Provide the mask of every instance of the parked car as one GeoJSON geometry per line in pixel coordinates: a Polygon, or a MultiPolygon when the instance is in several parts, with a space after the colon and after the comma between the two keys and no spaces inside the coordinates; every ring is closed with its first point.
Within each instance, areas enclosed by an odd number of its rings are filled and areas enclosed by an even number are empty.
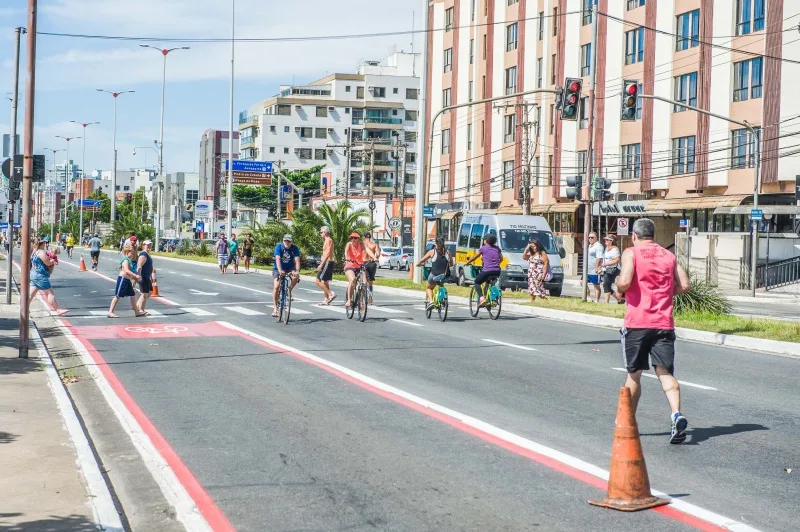
{"type": "Polygon", "coordinates": [[[396,250],[394,254],[390,256],[388,261],[389,269],[392,270],[396,268],[399,270],[408,269],[410,264],[413,264],[414,256],[412,247],[403,247],[396,250]]]}
{"type": "Polygon", "coordinates": [[[390,246],[381,247],[381,251],[378,263],[378,268],[385,268],[389,266],[389,260],[392,255],[396,252],[398,248],[390,246]]]}

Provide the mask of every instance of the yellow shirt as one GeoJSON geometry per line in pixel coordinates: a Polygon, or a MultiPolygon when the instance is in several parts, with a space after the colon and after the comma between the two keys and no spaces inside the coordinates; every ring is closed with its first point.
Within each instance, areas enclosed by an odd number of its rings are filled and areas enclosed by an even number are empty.
{"type": "Polygon", "coordinates": [[[66,246],[69,247],[74,247],[75,243],[75,241],[74,237],[68,236],[66,239],[66,246]]]}

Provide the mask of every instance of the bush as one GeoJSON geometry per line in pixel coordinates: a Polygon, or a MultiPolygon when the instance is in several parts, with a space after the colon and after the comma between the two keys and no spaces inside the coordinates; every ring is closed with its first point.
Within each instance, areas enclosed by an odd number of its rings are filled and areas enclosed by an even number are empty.
{"type": "Polygon", "coordinates": [[[212,251],[206,242],[202,241],[195,249],[195,254],[199,257],[207,257],[212,255],[212,251]]]}
{"type": "Polygon", "coordinates": [[[718,287],[700,279],[695,273],[689,271],[690,287],[689,291],[674,297],[674,309],[676,313],[682,313],[691,312],[710,315],[718,315],[729,314],[732,308],[731,302],[720,292],[718,287]]]}
{"type": "Polygon", "coordinates": [[[176,253],[181,256],[184,256],[193,254],[194,250],[189,240],[187,239],[183,239],[180,244],[176,250],[176,253]]]}

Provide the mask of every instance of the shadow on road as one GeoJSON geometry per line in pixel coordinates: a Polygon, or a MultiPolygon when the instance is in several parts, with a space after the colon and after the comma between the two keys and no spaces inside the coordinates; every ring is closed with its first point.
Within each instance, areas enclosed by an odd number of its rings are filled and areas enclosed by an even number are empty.
{"type": "Polygon", "coordinates": [[[98,530],[97,525],[82,516],[74,515],[59,517],[54,516],[47,518],[24,522],[10,522],[6,520],[9,518],[16,518],[22,515],[18,513],[0,513],[0,529],[4,532],[43,531],[54,532],[95,532],[98,530]]]}
{"type": "Polygon", "coordinates": [[[9,443],[10,443],[17,439],[17,435],[11,433],[5,432],[0,431],[0,444],[9,443]]]}
{"type": "MultiPolygon", "coordinates": [[[[688,440],[682,445],[696,445],[714,437],[724,436],[728,436],[741,433],[754,431],[771,430],[767,427],[759,424],[735,424],[728,426],[697,427],[687,431],[688,440]]],[[[659,433],[642,433],[641,436],[669,436],[670,432],[661,432],[659,433]]]]}

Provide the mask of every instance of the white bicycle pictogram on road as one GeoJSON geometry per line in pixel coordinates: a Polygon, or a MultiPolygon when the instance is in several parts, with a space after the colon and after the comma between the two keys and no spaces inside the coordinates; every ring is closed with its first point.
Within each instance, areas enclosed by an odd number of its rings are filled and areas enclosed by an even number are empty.
{"type": "Polygon", "coordinates": [[[161,334],[178,334],[182,332],[188,331],[188,327],[166,325],[162,328],[154,327],[142,327],[136,326],[130,327],[126,327],[125,330],[129,332],[140,333],[161,334]]]}

